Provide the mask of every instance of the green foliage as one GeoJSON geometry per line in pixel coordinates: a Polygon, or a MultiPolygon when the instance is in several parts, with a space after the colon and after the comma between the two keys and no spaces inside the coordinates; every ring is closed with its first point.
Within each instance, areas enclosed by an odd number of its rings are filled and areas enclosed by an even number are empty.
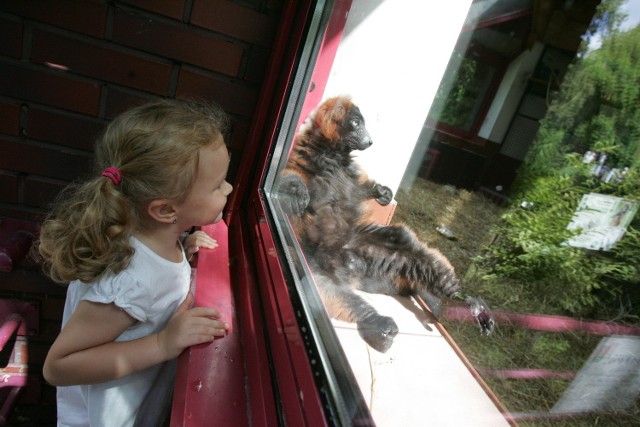
{"type": "Polygon", "coordinates": [[[429,115],[432,119],[452,126],[468,130],[473,123],[475,112],[489,87],[488,83],[492,78],[494,71],[491,67],[470,57],[466,57],[458,52],[453,52],[452,60],[445,74],[445,81],[439,88],[429,115]]]}
{"type": "MultiPolygon", "coordinates": [[[[611,15],[607,21],[608,35],[600,49],[584,54],[571,66],[557,95],[543,120],[535,143],[519,173],[513,196],[515,203],[503,216],[498,238],[487,253],[478,259],[490,278],[499,277],[523,283],[545,297],[545,305],[550,311],[582,316],[593,314],[596,307],[609,305],[626,289],[640,282],[640,221],[637,214],[624,236],[610,252],[597,252],[572,247],[564,243],[576,232],[566,229],[583,195],[590,193],[607,194],[640,201],[640,70],[640,27],[625,33],[618,32],[613,24],[617,18],[611,15]],[[608,168],[629,169],[621,182],[607,182],[593,174],[594,163],[586,164],[581,161],[586,150],[606,154],[608,168]],[[522,201],[529,202],[530,208],[524,209],[519,206],[522,201]]],[[[636,306],[634,316],[640,314],[636,306]]]]}
{"type": "Polygon", "coordinates": [[[546,366],[552,369],[562,369],[564,361],[563,359],[572,347],[571,342],[561,334],[546,334],[538,333],[533,342],[531,348],[533,353],[538,355],[538,360],[539,366],[546,366]]]}

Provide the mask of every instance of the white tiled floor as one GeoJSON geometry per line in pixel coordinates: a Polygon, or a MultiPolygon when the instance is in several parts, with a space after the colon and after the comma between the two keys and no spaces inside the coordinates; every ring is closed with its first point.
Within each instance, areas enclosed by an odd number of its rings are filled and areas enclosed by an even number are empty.
{"type": "Polygon", "coordinates": [[[359,336],[354,324],[334,320],[334,326],[377,426],[402,427],[422,426],[489,427],[510,426],[499,411],[445,339],[431,322],[429,315],[423,311],[412,298],[396,298],[380,295],[361,294],[375,306],[380,313],[394,318],[400,330],[391,348],[384,354],[370,348],[359,336]]]}

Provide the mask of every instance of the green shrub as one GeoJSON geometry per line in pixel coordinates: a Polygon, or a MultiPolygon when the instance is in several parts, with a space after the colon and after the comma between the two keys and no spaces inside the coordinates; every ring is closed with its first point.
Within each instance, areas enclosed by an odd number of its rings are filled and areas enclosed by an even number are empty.
{"type": "MultiPolygon", "coordinates": [[[[640,27],[625,33],[613,31],[600,49],[585,55],[572,65],[541,126],[535,142],[519,172],[512,196],[514,203],[503,215],[497,238],[485,254],[477,259],[488,279],[503,278],[513,280],[533,289],[550,311],[579,316],[598,314],[606,316],[602,309],[620,305],[615,302],[640,281],[640,220],[637,214],[623,238],[609,251],[593,251],[569,246],[565,242],[580,230],[567,230],[581,198],[588,193],[606,194],[636,201],[640,200],[640,89],[640,70],[636,65],[640,60],[640,27]],[[622,179],[607,182],[593,173],[595,163],[582,163],[586,150],[606,155],[606,167],[629,170],[622,179]],[[521,202],[526,202],[527,209],[521,208],[521,202]]],[[[629,314],[638,315],[640,310],[636,305],[629,314]]]]}

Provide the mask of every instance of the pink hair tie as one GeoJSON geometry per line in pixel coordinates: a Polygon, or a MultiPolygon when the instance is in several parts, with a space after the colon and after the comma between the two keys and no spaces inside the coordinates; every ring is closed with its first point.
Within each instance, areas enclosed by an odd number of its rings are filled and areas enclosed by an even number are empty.
{"type": "Polygon", "coordinates": [[[102,172],[102,176],[106,177],[111,180],[114,185],[118,185],[121,181],[122,177],[120,172],[117,168],[113,167],[108,167],[102,172]]]}

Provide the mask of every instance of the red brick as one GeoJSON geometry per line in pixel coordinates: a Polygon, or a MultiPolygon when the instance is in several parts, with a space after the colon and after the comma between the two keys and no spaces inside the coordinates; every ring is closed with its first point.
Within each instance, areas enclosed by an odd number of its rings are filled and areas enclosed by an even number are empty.
{"type": "Polygon", "coordinates": [[[17,175],[0,172],[0,203],[18,203],[18,185],[19,183],[17,175]]]}
{"type": "MultiPolygon", "coordinates": [[[[28,362],[30,370],[33,370],[34,366],[39,365],[39,366],[43,365],[45,359],[48,352],[50,348],[50,344],[46,344],[35,343],[29,340],[28,354],[28,362]]],[[[35,401],[30,403],[36,403],[39,399],[29,399],[35,401]]]]}
{"type": "Polygon", "coordinates": [[[18,135],[20,132],[20,105],[16,104],[12,104],[4,103],[0,102],[0,133],[2,133],[14,135],[18,135]]]}
{"type": "MultiPolygon", "coordinates": [[[[64,305],[65,301],[61,298],[49,299],[43,300],[40,306],[40,315],[42,319],[52,320],[56,320],[61,321],[64,309],[64,305]]],[[[60,288],[61,286],[63,291],[65,288],[58,284],[53,284],[51,285],[60,288]]]]}
{"type": "Polygon", "coordinates": [[[241,40],[265,47],[270,47],[272,43],[276,29],[276,18],[264,15],[256,11],[238,4],[225,0],[194,0],[191,18],[191,23],[241,40]]]}
{"type": "Polygon", "coordinates": [[[65,186],[65,185],[39,179],[35,177],[27,176],[24,181],[23,194],[23,203],[28,206],[46,208],[54,201],[57,195],[65,186]]]}
{"type": "Polygon", "coordinates": [[[220,80],[194,71],[182,69],[179,77],[177,93],[177,97],[201,97],[212,100],[218,103],[229,113],[233,113],[249,117],[252,116],[257,100],[257,90],[249,87],[227,81],[220,80]]]}
{"type": "Polygon", "coordinates": [[[246,118],[241,118],[234,120],[230,140],[226,141],[230,149],[241,151],[246,141],[250,126],[250,120],[246,118]]]}
{"type": "Polygon", "coordinates": [[[102,130],[105,123],[97,119],[83,116],[75,116],[31,107],[28,111],[27,117],[26,134],[30,139],[38,140],[55,143],[61,145],[92,151],[95,140],[102,130]]]}
{"type": "Polygon", "coordinates": [[[46,277],[39,271],[33,271],[20,269],[16,269],[8,273],[0,273],[0,291],[7,291],[44,294],[53,295],[66,295],[66,288],[56,284],[46,277]]]}
{"type": "Polygon", "coordinates": [[[137,94],[133,94],[115,87],[109,87],[106,92],[106,105],[105,118],[111,120],[121,113],[135,106],[137,106],[157,98],[149,97],[142,97],[137,94]]]}
{"type": "Polygon", "coordinates": [[[91,1],[60,0],[52,1],[19,0],[0,1],[0,9],[13,14],[52,25],[89,35],[102,38],[104,37],[107,19],[107,5],[91,1]]]}
{"type": "Polygon", "coordinates": [[[22,100],[31,101],[83,113],[96,115],[98,111],[100,89],[98,85],[78,80],[66,75],[58,74],[42,70],[36,70],[23,65],[4,63],[0,62],[0,94],[22,100]]]}
{"type": "Polygon", "coordinates": [[[20,143],[0,140],[0,168],[11,171],[35,174],[42,176],[70,181],[75,179],[82,175],[87,173],[90,168],[90,155],[83,155],[70,153],[59,150],[41,147],[28,143],[20,143]]]}
{"type": "Polygon", "coordinates": [[[178,20],[182,20],[184,9],[184,0],[160,0],[162,1],[154,0],[126,0],[125,2],[136,6],[140,8],[177,19],[178,20]]]}
{"type": "Polygon", "coordinates": [[[160,21],[123,11],[118,11],[115,16],[115,22],[113,32],[113,40],[120,43],[148,52],[232,76],[238,76],[244,50],[239,45],[195,31],[189,27],[177,23],[173,25],[160,21]]]}
{"type": "Polygon", "coordinates": [[[237,151],[233,149],[229,149],[230,158],[231,156],[229,167],[227,174],[227,179],[233,186],[236,178],[240,163],[240,159],[242,155],[242,151],[237,151]]]}
{"type": "Polygon", "coordinates": [[[14,218],[23,220],[27,220],[37,222],[42,222],[46,215],[42,212],[27,208],[16,205],[0,205],[0,216],[10,218],[14,218]]]}
{"type": "Polygon", "coordinates": [[[263,2],[262,2],[264,10],[270,13],[277,14],[281,13],[282,10],[284,6],[285,0],[267,0],[263,2]]]}
{"type": "Polygon", "coordinates": [[[253,48],[248,52],[246,69],[243,76],[241,76],[244,80],[255,83],[261,84],[265,76],[265,71],[267,67],[270,54],[268,50],[260,48],[253,48]]]}
{"type": "Polygon", "coordinates": [[[39,30],[34,30],[32,44],[32,63],[53,64],[57,67],[63,67],[71,72],[159,94],[166,95],[169,83],[171,68],[170,64],[143,58],[107,47],[103,45],[69,38],[39,30]]]}
{"type": "Polygon", "coordinates": [[[22,55],[23,29],[22,23],[2,18],[0,18],[0,39],[3,43],[0,43],[0,55],[3,55],[19,59],[22,55]]]}
{"type": "MultiPolygon", "coordinates": [[[[61,322],[43,319],[40,326],[40,332],[35,339],[42,343],[52,343],[55,339],[59,333],[61,328],[61,322]]],[[[51,299],[55,301],[61,299],[64,301],[64,294],[61,298],[51,299]]],[[[59,287],[62,285],[56,284],[52,284],[51,287],[59,287]]]]}

